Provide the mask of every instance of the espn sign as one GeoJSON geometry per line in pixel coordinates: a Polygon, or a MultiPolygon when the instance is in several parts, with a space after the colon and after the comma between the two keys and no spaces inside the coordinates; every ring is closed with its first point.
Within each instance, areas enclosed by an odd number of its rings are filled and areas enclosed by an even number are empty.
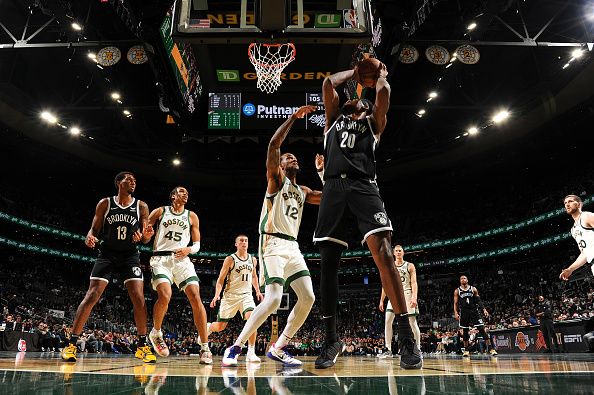
{"type": "Polygon", "coordinates": [[[580,343],[583,341],[582,336],[583,335],[577,334],[573,335],[564,335],[563,338],[563,342],[566,343],[580,343]]]}

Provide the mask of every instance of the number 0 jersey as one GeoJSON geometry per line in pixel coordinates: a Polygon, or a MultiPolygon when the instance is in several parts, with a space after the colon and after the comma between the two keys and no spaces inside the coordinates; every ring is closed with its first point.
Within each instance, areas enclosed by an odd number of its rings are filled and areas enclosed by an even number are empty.
{"type": "Polygon", "coordinates": [[[128,206],[124,207],[119,205],[116,201],[116,196],[108,197],[108,206],[105,214],[100,238],[103,242],[101,244],[101,251],[105,252],[132,253],[137,251],[137,247],[132,238],[133,233],[139,229],[140,221],[140,216],[138,200],[134,198],[128,206]]]}
{"type": "MultiPolygon", "coordinates": [[[[571,235],[575,240],[581,252],[585,253],[586,257],[588,263],[594,263],[594,229],[592,228],[584,227],[581,222],[581,215],[575,222],[571,230],[571,235]]],[[[594,274],[594,268],[593,271],[594,274]]]]}
{"type": "Polygon", "coordinates": [[[272,194],[266,193],[261,213],[259,224],[259,233],[273,235],[283,238],[292,240],[296,240],[298,234],[306,196],[304,191],[298,185],[294,184],[285,176],[279,189],[276,193],[272,194]]]}
{"type": "Polygon", "coordinates": [[[173,251],[182,248],[187,247],[191,239],[191,235],[190,231],[191,227],[190,216],[190,211],[186,209],[181,213],[177,214],[173,212],[170,206],[163,207],[163,213],[159,221],[154,242],[153,251],[173,251]]]}
{"type": "Polygon", "coordinates": [[[243,260],[236,254],[232,254],[231,257],[233,260],[233,265],[227,274],[226,279],[226,283],[224,291],[224,294],[251,294],[253,264],[252,255],[248,254],[247,259],[243,260]]]}

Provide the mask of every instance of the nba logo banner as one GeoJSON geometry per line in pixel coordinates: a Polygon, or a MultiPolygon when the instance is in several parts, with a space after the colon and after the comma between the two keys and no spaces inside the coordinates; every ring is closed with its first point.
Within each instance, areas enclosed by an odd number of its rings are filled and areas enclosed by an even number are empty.
{"type": "Polygon", "coordinates": [[[23,339],[19,339],[18,346],[18,351],[22,352],[26,351],[26,341],[23,339]]]}

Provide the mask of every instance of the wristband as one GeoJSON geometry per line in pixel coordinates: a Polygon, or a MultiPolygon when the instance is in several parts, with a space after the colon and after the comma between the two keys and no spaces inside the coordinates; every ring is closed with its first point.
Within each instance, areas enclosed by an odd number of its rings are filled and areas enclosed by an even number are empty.
{"type": "Polygon", "coordinates": [[[200,249],[200,241],[195,241],[190,248],[190,253],[194,254],[198,252],[200,249]]]}

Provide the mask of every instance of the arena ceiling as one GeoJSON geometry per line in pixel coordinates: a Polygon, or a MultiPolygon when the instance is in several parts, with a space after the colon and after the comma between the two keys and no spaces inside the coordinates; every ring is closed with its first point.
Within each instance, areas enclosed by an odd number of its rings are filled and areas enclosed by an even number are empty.
{"type": "MultiPolygon", "coordinates": [[[[482,153],[495,150],[518,150],[517,142],[536,142],[544,138],[552,122],[567,117],[593,119],[594,67],[591,44],[594,40],[594,2],[590,1],[512,0],[484,1],[444,0],[404,1],[374,0],[373,4],[382,22],[382,42],[376,49],[377,55],[388,67],[392,92],[388,132],[384,135],[378,159],[383,177],[388,179],[412,172],[431,171],[449,166],[466,167],[482,153]],[[425,48],[438,43],[450,50],[469,41],[480,51],[480,61],[473,66],[454,62],[449,67],[434,65],[425,59],[425,48]],[[398,62],[399,50],[410,44],[419,50],[420,59],[414,65],[398,62]],[[503,109],[510,113],[509,120],[495,125],[492,116],[503,109]],[[477,127],[477,135],[469,135],[468,128],[477,127]],[[438,95],[428,102],[430,92],[438,95]]],[[[202,100],[195,117],[168,124],[164,110],[175,89],[156,64],[133,65],[123,60],[113,67],[99,68],[87,55],[108,44],[125,48],[145,42],[155,45],[159,25],[172,2],[164,0],[79,0],[0,0],[0,121],[30,138],[108,166],[134,168],[156,175],[170,175],[172,158],[180,158],[185,173],[199,176],[207,183],[221,182],[220,173],[239,169],[249,175],[262,169],[261,160],[236,161],[247,153],[263,159],[270,130],[223,133],[206,129],[206,100],[202,100]],[[67,129],[43,124],[38,115],[45,110],[52,110],[67,129]],[[75,138],[67,133],[72,126],[80,127],[82,134],[75,138]],[[121,93],[120,104],[111,97],[112,92],[121,93]],[[84,28],[78,32],[71,27],[74,21],[84,28]]],[[[318,138],[303,130],[293,135],[288,148],[300,155],[312,156],[321,149],[318,138]]]]}

